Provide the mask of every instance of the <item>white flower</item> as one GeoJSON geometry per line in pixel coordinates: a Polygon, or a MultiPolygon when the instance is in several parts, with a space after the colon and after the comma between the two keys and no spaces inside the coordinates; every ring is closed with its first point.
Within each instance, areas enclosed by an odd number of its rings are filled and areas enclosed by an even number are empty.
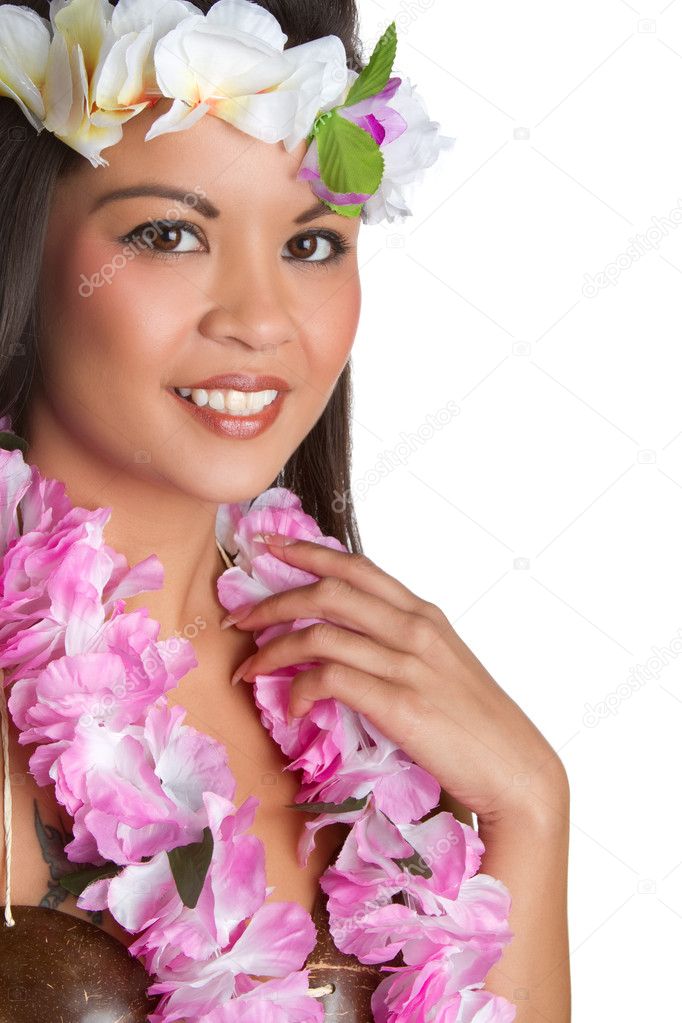
{"type": "Polygon", "coordinates": [[[94,166],[108,164],[101,156],[101,150],[121,140],[123,123],[147,106],[160,95],[154,76],[153,49],[160,38],[197,9],[185,0],[121,0],[115,8],[106,0],[50,0],[50,22],[28,8],[9,6],[0,6],[0,93],[14,99],[37,130],[47,129],[90,160],[94,166]]]}
{"type": "Polygon", "coordinates": [[[289,151],[308,134],[320,107],[342,94],[347,81],[346,57],[342,41],[336,36],[327,36],[284,50],[286,38],[273,14],[249,0],[218,0],[205,16],[200,14],[184,20],[157,43],[154,55],[157,81],[162,94],[175,100],[172,107],[154,122],[145,139],[189,127],[208,111],[260,140],[271,142],[283,141],[289,151]]]}
{"type": "Polygon", "coordinates": [[[0,9],[0,95],[8,97],[18,103],[24,114],[39,131],[45,114],[42,92],[50,40],[49,22],[28,8],[4,4],[0,9]]]}
{"type": "Polygon", "coordinates": [[[384,160],[384,172],[379,188],[364,204],[361,215],[363,223],[375,224],[386,218],[390,224],[396,217],[410,216],[412,212],[406,202],[403,186],[422,180],[423,171],[434,163],[442,150],[451,148],[456,139],[439,134],[440,123],[429,120],[423,100],[411,84],[409,78],[404,77],[389,103],[407,122],[407,128],[403,133],[381,149],[384,160]]]}
{"type": "Polygon", "coordinates": [[[139,103],[143,97],[160,96],[155,74],[153,51],[159,40],[184,19],[195,15],[197,8],[187,0],[119,0],[111,17],[111,24],[116,40],[108,54],[97,83],[95,97],[98,107],[111,110],[118,107],[139,103]]]}

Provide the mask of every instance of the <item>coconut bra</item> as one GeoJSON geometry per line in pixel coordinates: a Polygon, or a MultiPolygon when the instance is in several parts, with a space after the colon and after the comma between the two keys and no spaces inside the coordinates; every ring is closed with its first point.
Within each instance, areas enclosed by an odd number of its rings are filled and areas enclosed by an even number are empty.
{"type": "MultiPolygon", "coordinates": [[[[150,979],[141,963],[129,955],[125,946],[95,924],[50,908],[12,905],[15,928],[0,927],[0,1023],[33,1023],[63,1020],[68,1023],[143,1023],[159,1001],[145,994],[150,979]]],[[[330,932],[324,894],[319,890],[311,916],[317,928],[317,943],[305,962],[311,986],[318,991],[325,1021],[344,1023],[371,1023],[370,997],[383,976],[379,964],[362,964],[356,957],[343,954],[336,948],[330,932]]]]}
{"type": "MultiPolygon", "coordinates": [[[[24,1018],[79,1023],[77,1006],[42,1008],[43,999],[76,999],[84,1023],[145,1019],[153,1023],[319,1023],[337,1014],[346,1023],[512,1023],[516,1006],[483,988],[486,974],[513,936],[507,923],[511,897],[502,882],[478,870],[485,847],[474,829],[438,807],[439,782],[384,735],[373,721],[332,698],[319,699],[303,717],[288,718],[289,689],[296,674],[318,662],[285,665],[251,684],[262,723],[289,761],[284,769],[301,771],[301,786],[290,809],[307,811],[297,853],[305,867],[319,829],[338,822],[350,826],[334,860],[323,872],[313,916],[295,901],[264,901],[276,889],[266,884],[264,843],[249,831],[259,801],[253,796],[235,804],[236,785],[223,743],[183,723],[186,711],[165,697],[198,662],[188,638],[159,639],[160,626],[145,609],[125,611],[126,597],[163,586],[163,566],[154,554],[133,567],[102,538],[111,508],[86,509],[71,505],[63,482],[45,477],[23,457],[29,445],[12,432],[9,417],[0,417],[0,656],[6,870],[5,917],[0,939],[0,980],[15,1000],[0,1009],[15,1023],[24,1018]],[[55,797],[74,821],[64,853],[75,868],[58,879],[84,910],[106,911],[135,938],[127,948],[93,924],[41,907],[10,906],[11,794],[8,778],[8,713],[19,731],[19,744],[34,744],[28,767],[38,786],[54,785],[55,797]]],[[[227,566],[216,582],[219,601],[228,611],[318,580],[269,552],[263,533],[279,533],[345,551],[339,539],[324,535],[292,491],[274,486],[250,501],[218,506],[214,538],[227,566]]],[[[253,634],[256,645],[321,620],[309,618],[274,624],[253,634]]]]}

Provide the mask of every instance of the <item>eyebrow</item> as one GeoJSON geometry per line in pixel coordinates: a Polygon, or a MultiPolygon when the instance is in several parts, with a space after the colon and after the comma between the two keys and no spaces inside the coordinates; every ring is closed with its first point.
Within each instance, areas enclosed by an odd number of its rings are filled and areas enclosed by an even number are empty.
{"type": "MultiPolygon", "coordinates": [[[[190,189],[185,190],[159,184],[140,184],[117,189],[100,195],[95,201],[89,212],[92,214],[110,202],[139,197],[156,197],[173,199],[195,209],[208,219],[214,219],[220,216],[220,210],[207,199],[203,199],[198,196],[190,189]],[[190,196],[195,196],[195,201],[187,201],[190,196]]],[[[297,224],[304,224],[323,216],[329,215],[334,213],[325,203],[318,199],[316,203],[296,216],[293,222],[297,224]]]]}
{"type": "Polygon", "coordinates": [[[304,224],[320,217],[334,213],[322,200],[318,200],[314,205],[304,211],[295,218],[293,223],[304,224]]]}
{"type": "Polygon", "coordinates": [[[209,200],[200,198],[191,188],[185,190],[159,184],[141,184],[113,190],[98,197],[91,208],[90,213],[94,213],[109,202],[139,197],[152,196],[176,200],[195,209],[207,218],[212,219],[219,217],[220,212],[209,200]],[[194,200],[188,202],[189,196],[194,196],[194,200]]]}

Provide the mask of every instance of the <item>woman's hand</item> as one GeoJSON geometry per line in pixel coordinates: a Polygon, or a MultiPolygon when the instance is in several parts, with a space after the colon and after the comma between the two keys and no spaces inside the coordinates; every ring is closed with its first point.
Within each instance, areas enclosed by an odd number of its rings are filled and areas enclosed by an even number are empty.
{"type": "Polygon", "coordinates": [[[292,681],[289,714],[302,717],[316,700],[332,697],[365,716],[386,736],[435,777],[445,791],[476,813],[480,821],[495,821],[510,814],[537,815],[539,820],[551,808],[555,792],[567,784],[560,758],[517,704],[504,692],[454,630],[439,607],[420,598],[365,556],[331,549],[317,543],[300,540],[282,545],[282,539],[267,544],[270,551],[291,565],[321,577],[317,582],[268,596],[235,624],[252,632],[295,618],[319,618],[328,620],[271,639],[234,672],[233,682],[299,663],[320,660],[321,666],[300,671],[292,681]]]}

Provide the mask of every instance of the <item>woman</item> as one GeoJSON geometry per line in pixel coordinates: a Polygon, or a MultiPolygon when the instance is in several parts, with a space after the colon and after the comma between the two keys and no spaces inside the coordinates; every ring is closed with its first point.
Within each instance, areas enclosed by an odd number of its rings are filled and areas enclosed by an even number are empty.
{"type": "MultiPolygon", "coordinates": [[[[290,900],[319,913],[319,879],[348,832],[341,822],[321,830],[305,869],[296,858],[302,818],[289,810],[299,785],[260,720],[249,682],[281,665],[315,661],[327,666],[300,672],[292,683],[290,713],[303,716],[315,700],[331,696],[363,714],[442,786],[440,806],[470,824],[474,812],[486,853],[479,869],[504,882],[513,898],[509,921],[514,938],[487,976],[486,989],[514,1003],[517,1023],[540,1019],[564,1023],[570,1015],[566,906],[568,783],[556,752],[462,642],[441,611],[363,557],[351,500],[336,511],[329,496],[350,491],[350,357],[361,308],[357,248],[360,220],[322,207],[297,171],[308,146],[303,141],[291,150],[256,139],[217,117],[202,117],[189,129],[144,139],[154,121],[173,107],[165,97],[126,122],[122,140],[107,150],[108,165],[94,167],[49,131],[33,133],[16,103],[0,101],[3,240],[0,413],[12,416],[13,431],[29,442],[25,461],[65,483],[72,505],[112,508],[105,541],[134,565],[154,552],[164,566],[164,587],[127,598],[126,612],[145,607],[166,636],[190,637],[198,662],[167,698],[187,710],[185,722],[216,738],[227,751],[238,803],[255,794],[260,804],[251,831],[264,842],[271,901],[290,900]],[[320,578],[318,582],[267,598],[227,629],[215,585],[226,564],[214,541],[218,505],[248,501],[274,484],[293,489],[325,534],[335,537],[353,553],[304,542],[269,547],[281,559],[320,578]],[[258,648],[254,631],[305,616],[324,619],[333,626],[280,635],[258,648]],[[252,390],[268,403],[278,391],[272,411],[243,420],[220,411],[225,400],[235,409],[252,390]]],[[[87,913],[58,882],[67,862],[63,847],[73,823],[48,786],[38,786],[27,767],[32,747],[19,744],[17,727],[10,721],[9,763],[13,804],[11,900],[16,911],[43,905],[96,926],[127,946],[133,938],[109,913],[87,913]]],[[[350,68],[360,69],[355,5],[271,0],[258,5],[276,15],[289,47],[330,34],[342,38],[350,68]]],[[[351,999],[338,954],[315,974],[320,985],[333,974],[337,988],[323,996],[326,1018],[348,1014],[351,999]]],[[[43,975],[38,970],[33,986],[23,981],[10,1018],[33,1019],[43,975]]],[[[376,965],[362,977],[366,1001],[354,1000],[354,1020],[367,1019],[367,991],[385,976],[376,965]]],[[[308,962],[320,962],[325,935],[308,962]]],[[[72,1019],[87,1018],[74,1004],[72,1019]]]]}

